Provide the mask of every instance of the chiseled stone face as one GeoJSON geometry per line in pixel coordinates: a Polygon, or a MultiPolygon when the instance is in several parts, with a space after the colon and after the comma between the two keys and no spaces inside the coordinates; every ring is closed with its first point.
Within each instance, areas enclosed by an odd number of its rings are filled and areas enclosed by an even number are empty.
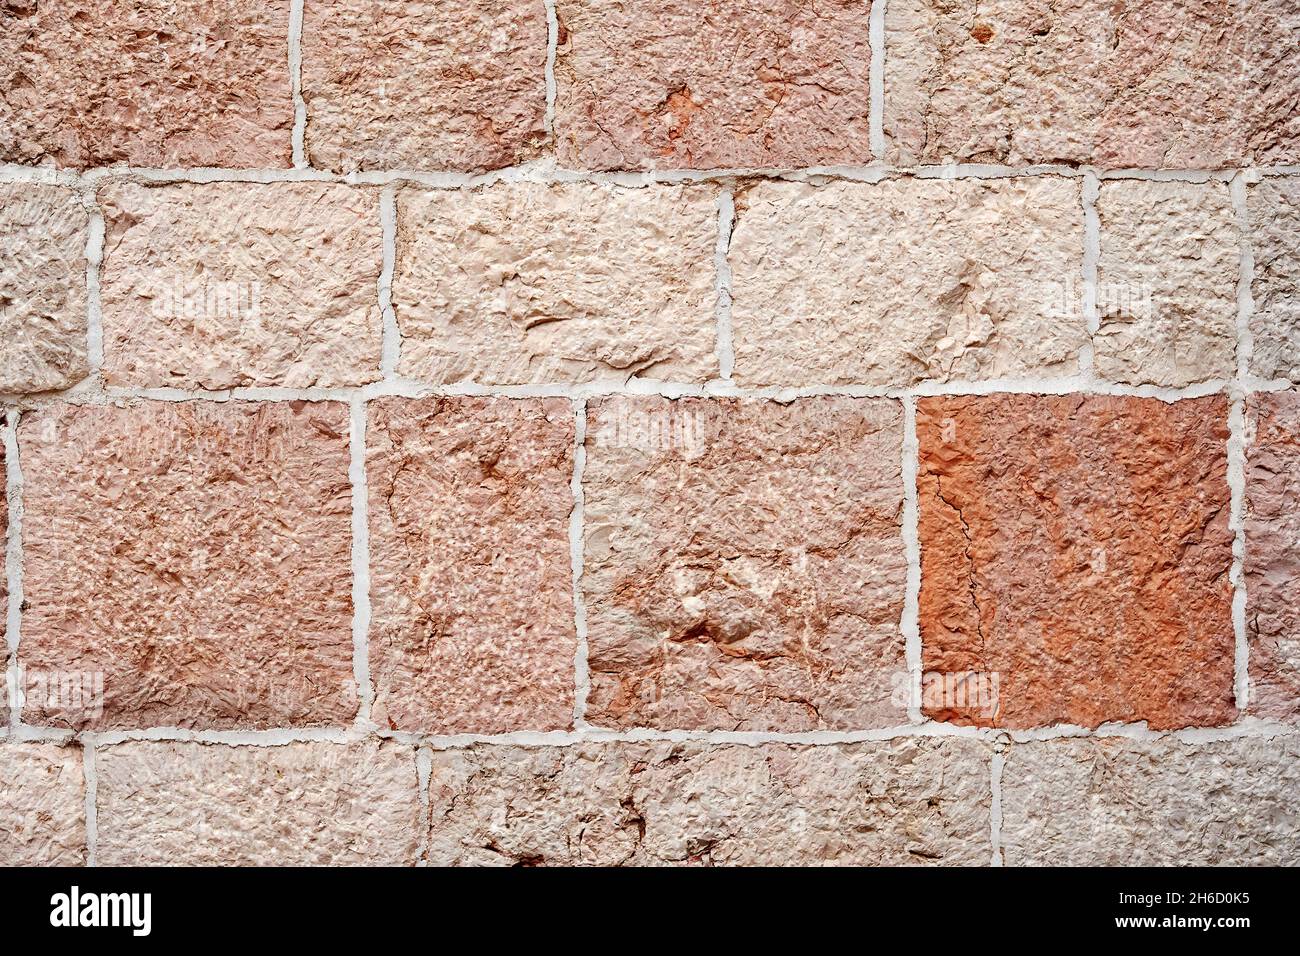
{"type": "Polygon", "coordinates": [[[369,665],[376,690],[376,721],[403,730],[451,734],[566,729],[573,723],[576,639],[569,529],[575,421],[571,403],[564,399],[441,398],[418,400],[393,398],[371,403],[367,434],[370,513],[371,632],[369,665]]]}
{"type": "Polygon", "coordinates": [[[868,163],[872,158],[869,143],[870,83],[869,0],[832,0],[816,6],[783,0],[670,0],[559,0],[560,43],[556,65],[556,130],[560,163],[570,167],[604,169],[787,167],[868,163]]]}
{"type": "Polygon", "coordinates": [[[1300,18],[1298,0],[1078,0],[1064,5],[1045,0],[989,0],[961,4],[948,0],[890,0],[886,17],[885,131],[890,140],[889,160],[896,163],[986,162],[1020,166],[1039,163],[1091,164],[1105,168],[1214,168],[1295,163],[1300,155],[1300,116],[1293,105],[1300,92],[1300,53],[1294,41],[1300,18]]]}
{"type": "Polygon", "coordinates": [[[38,392],[68,387],[87,375],[87,320],[85,247],[87,239],[88,214],[79,195],[73,189],[30,183],[0,184],[0,393],[38,392]]]}
{"type": "Polygon", "coordinates": [[[281,746],[241,746],[153,741],[124,743],[97,750],[97,863],[108,866],[135,865],[280,866],[410,865],[415,862],[422,830],[418,776],[412,749],[392,743],[294,743],[281,746]]]}
{"type": "Polygon", "coordinates": [[[1300,786],[1300,737],[1275,737],[1188,744],[1172,740],[1136,741],[1122,738],[1053,740],[1012,746],[1002,772],[1002,848],[1008,865],[1137,866],[1196,865],[1274,866],[1300,863],[1300,813],[1294,796],[1300,786]]]}
{"type": "Polygon", "coordinates": [[[360,169],[439,169],[472,171],[507,166],[533,157],[545,142],[547,23],[543,0],[471,0],[467,3],[305,0],[303,36],[303,95],[307,108],[306,148],[313,165],[344,173],[360,169]]]}
{"type": "Polygon", "coordinates": [[[80,747],[0,741],[0,866],[80,866],[86,861],[86,843],[84,780],[80,747]]]}
{"type": "Polygon", "coordinates": [[[1229,574],[1232,558],[1226,457],[1229,405],[1223,396],[1174,402],[1116,396],[987,396],[921,398],[917,406],[919,524],[922,570],[920,621],[924,670],[940,674],[997,675],[997,705],[969,706],[957,698],[927,701],[926,711],[936,719],[1018,728],[1064,723],[1094,727],[1107,721],[1143,721],[1159,729],[1222,724],[1234,720],[1234,649],[1229,574]]]}
{"type": "Polygon", "coordinates": [[[906,670],[900,624],[906,572],[900,528],[902,423],[900,405],[888,399],[807,398],[789,404],[755,401],[618,397],[590,402],[586,432],[584,596],[586,600],[591,687],[586,716],[594,726],[771,731],[842,730],[904,723],[907,711],[890,700],[897,674],[906,670]]]}
{"type": "Polygon", "coordinates": [[[245,3],[241,0],[135,0],[131,4],[83,0],[13,0],[0,20],[0,162],[31,164],[46,162],[77,168],[125,163],[147,167],[289,167],[293,114],[287,53],[290,0],[245,3]]]}
{"type": "Polygon", "coordinates": [[[265,728],[346,723],[355,713],[357,694],[352,684],[351,517],[347,408],[339,403],[147,402],[131,406],[52,406],[23,416],[19,429],[24,486],[24,611],[19,662],[30,671],[102,674],[102,715],[88,702],[27,700],[25,722],[95,728],[265,728]]]}
{"type": "Polygon", "coordinates": [[[435,865],[814,865],[987,864],[991,854],[989,823],[990,780],[988,747],[977,740],[946,738],[830,746],[712,746],[704,743],[590,744],[560,748],[477,747],[433,753],[430,781],[432,832],[429,862],[435,865]]]}
{"type": "Polygon", "coordinates": [[[545,184],[524,182],[471,190],[402,191],[399,195],[399,241],[392,299],[402,335],[401,373],[440,384],[461,381],[500,384],[610,380],[622,383],[633,376],[702,382],[717,376],[715,306],[716,189],[699,186],[652,186],[632,188],[585,184],[545,184]]]}
{"type": "Polygon", "coordinates": [[[839,182],[822,186],[765,182],[740,193],[730,250],[735,379],[746,385],[870,384],[907,386],[917,381],[1074,373],[1087,330],[1079,299],[1084,225],[1078,182],[1049,177],[1036,180],[957,181],[905,179],[874,184],[839,182]]]}
{"type": "Polygon", "coordinates": [[[1255,395],[1249,400],[1248,411],[1254,437],[1247,453],[1247,497],[1245,569],[1248,601],[1246,619],[1251,644],[1248,665],[1250,711],[1266,718],[1290,719],[1300,716],[1300,549],[1296,548],[1300,538],[1300,473],[1300,396],[1293,392],[1255,395]]]}
{"type": "Polygon", "coordinates": [[[1097,202],[1100,230],[1097,303],[1101,326],[1094,336],[1097,375],[1112,381],[1182,387],[1201,381],[1233,377],[1235,370],[1237,295],[1240,256],[1239,237],[1227,184],[1141,181],[1104,181],[1097,202]]]}
{"type": "Polygon", "coordinates": [[[379,377],[382,329],[376,288],[384,256],[376,190],[322,183],[212,183],[154,187],[118,182],[99,191],[106,224],[105,254],[100,273],[105,349],[105,379],[110,385],[223,389],[247,386],[332,387],[363,384],[379,377]]]}
{"type": "Polygon", "coordinates": [[[1253,339],[1250,369],[1256,376],[1300,382],[1300,284],[1300,181],[1293,179],[1267,178],[1249,187],[1247,204],[1250,221],[1250,241],[1253,257],[1251,332],[1253,339]]]}

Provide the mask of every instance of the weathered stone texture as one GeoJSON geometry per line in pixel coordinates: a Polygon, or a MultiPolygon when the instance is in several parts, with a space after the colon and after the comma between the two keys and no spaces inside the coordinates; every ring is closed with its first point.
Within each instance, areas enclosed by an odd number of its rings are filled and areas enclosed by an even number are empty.
{"type": "Polygon", "coordinates": [[[1097,375],[1113,381],[1181,387],[1204,380],[1233,377],[1235,365],[1239,236],[1227,184],[1137,181],[1103,182],[1097,204],[1101,232],[1097,302],[1101,328],[1094,336],[1097,375]]]}
{"type": "Polygon", "coordinates": [[[0,184],[0,393],[39,392],[67,387],[84,378],[88,371],[85,243],[87,239],[88,214],[78,194],[71,189],[28,183],[0,184]]]}
{"type": "Polygon", "coordinates": [[[532,157],[545,141],[547,26],[543,0],[471,0],[467,3],[305,0],[303,36],[303,95],[308,111],[306,146],[313,165],[340,172],[383,168],[477,170],[507,166],[532,157]]]}
{"type": "Polygon", "coordinates": [[[277,866],[412,865],[416,860],[423,831],[417,770],[412,749],[391,743],[297,743],[280,746],[235,746],[172,742],[130,742],[101,749],[97,754],[98,864],[109,866],[277,866]]]}
{"type": "Polygon", "coordinates": [[[901,534],[901,415],[898,403],[883,399],[810,398],[791,403],[649,398],[603,398],[588,407],[583,591],[586,598],[591,686],[586,718],[598,726],[775,731],[838,730],[903,723],[907,713],[890,700],[894,675],[906,669],[900,625],[906,570],[901,534]]]}
{"type": "Polygon", "coordinates": [[[562,399],[441,398],[428,400],[385,399],[371,404],[367,443],[370,502],[370,550],[372,621],[370,664],[376,691],[376,720],[400,729],[451,734],[564,729],[572,724],[576,641],[568,523],[573,504],[571,484],[575,421],[570,401],[562,399]]]}
{"type": "Polygon", "coordinates": [[[818,865],[985,864],[989,859],[989,751],[979,741],[951,738],[904,740],[847,746],[713,746],[702,743],[616,744],[534,749],[485,747],[435,752],[430,780],[432,819],[431,863],[438,865],[818,865]]]}
{"type": "Polygon", "coordinates": [[[887,62],[885,131],[891,142],[886,156],[894,163],[983,162],[1016,165],[1057,162],[1105,167],[1212,168],[1295,163],[1300,155],[1300,115],[1294,107],[1300,92],[1300,50],[1294,42],[1300,19],[1299,0],[1082,0],[1064,5],[1047,0],[988,0],[975,4],[939,0],[891,0],[886,17],[887,62]]]}
{"type": "Polygon", "coordinates": [[[1250,241],[1253,254],[1252,311],[1250,325],[1253,341],[1250,368],[1253,374],[1266,378],[1287,378],[1300,383],[1300,180],[1269,178],[1249,187],[1247,204],[1250,221],[1250,241]]]}
{"type": "Polygon", "coordinates": [[[491,384],[607,380],[622,382],[634,376],[702,382],[716,376],[714,259],[717,233],[716,191],[705,187],[659,186],[632,188],[583,184],[504,183],[472,191],[403,191],[399,196],[398,256],[392,298],[402,336],[402,374],[441,383],[469,380],[491,384]]]}
{"type": "Polygon", "coordinates": [[[106,222],[105,256],[101,271],[106,381],[112,385],[222,389],[247,386],[330,387],[362,384],[379,378],[382,326],[376,289],[383,258],[377,191],[322,183],[216,183],[154,187],[119,182],[99,191],[106,222]]]}
{"type": "Polygon", "coordinates": [[[1278,737],[1270,739],[1246,738],[1210,743],[1183,744],[1173,740],[1137,741],[1121,738],[1056,740],[1013,746],[1002,773],[1002,847],[1006,864],[1093,866],[1300,865],[1300,815],[1295,796],[1300,787],[1300,737],[1278,737]]]}
{"type": "Polygon", "coordinates": [[[86,849],[84,780],[81,748],[31,743],[0,743],[0,866],[76,866],[85,863],[86,849]]]}
{"type": "Polygon", "coordinates": [[[150,167],[285,167],[290,165],[293,112],[287,56],[289,0],[246,3],[241,0],[136,0],[130,4],[85,0],[14,0],[0,10],[0,162],[85,167],[122,163],[150,167]]]}
{"type": "Polygon", "coordinates": [[[53,406],[25,415],[18,428],[24,484],[24,613],[19,661],[31,670],[104,673],[103,718],[87,708],[53,708],[29,700],[23,716],[28,723],[102,727],[255,728],[346,723],[356,712],[352,668],[348,411],[339,403],[150,402],[131,406],[53,406]]]}
{"type": "Polygon", "coordinates": [[[746,385],[865,384],[909,385],[921,379],[986,378],[1018,374],[1057,375],[1074,373],[1087,330],[1078,294],[1082,263],[1083,219],[1078,183],[1059,178],[987,181],[901,180],[872,184],[840,182],[822,186],[765,182],[739,194],[731,250],[735,378],[746,385]]]}
{"type": "Polygon", "coordinates": [[[559,0],[560,42],[556,65],[556,128],[560,163],[582,169],[788,167],[866,163],[872,159],[869,143],[869,0],[833,0],[816,6],[781,0],[675,0],[666,4],[638,0],[559,0]]]}
{"type": "Polygon", "coordinates": [[[1300,477],[1300,395],[1290,392],[1252,396],[1248,406],[1253,442],[1248,450],[1245,572],[1248,599],[1246,618],[1251,649],[1248,665],[1250,712],[1269,718],[1289,719],[1300,717],[1300,477]]]}
{"type": "MultiPolygon", "coordinates": [[[[7,558],[9,510],[9,503],[7,497],[7,451],[3,440],[10,425],[3,421],[4,416],[0,414],[0,475],[5,476],[6,493],[0,496],[0,558],[7,558]]],[[[5,572],[0,574],[0,621],[5,621],[7,630],[8,598],[8,576],[6,567],[5,572]]],[[[9,706],[7,685],[0,681],[0,718],[3,717],[4,709],[9,706]]]]}
{"type": "Polygon", "coordinates": [[[917,407],[919,523],[922,566],[920,625],[926,672],[999,674],[1000,696],[995,713],[941,703],[926,708],[934,718],[1016,728],[1065,723],[1094,727],[1106,721],[1147,721],[1154,729],[1221,724],[1234,720],[1234,638],[1228,577],[1232,556],[1226,462],[1229,404],[1222,396],[1171,403],[1130,397],[996,395],[919,399],[917,407]]]}

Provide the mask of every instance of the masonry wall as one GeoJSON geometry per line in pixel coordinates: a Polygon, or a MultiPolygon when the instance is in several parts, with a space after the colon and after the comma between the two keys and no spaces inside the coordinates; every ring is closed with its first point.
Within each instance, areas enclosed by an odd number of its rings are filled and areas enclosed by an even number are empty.
{"type": "Polygon", "coordinates": [[[0,7],[0,396],[4,403],[6,676],[0,732],[0,863],[789,864],[1300,863],[1300,297],[1300,4],[1292,0],[1073,0],[1069,2],[509,0],[499,2],[15,0],[0,7]]]}

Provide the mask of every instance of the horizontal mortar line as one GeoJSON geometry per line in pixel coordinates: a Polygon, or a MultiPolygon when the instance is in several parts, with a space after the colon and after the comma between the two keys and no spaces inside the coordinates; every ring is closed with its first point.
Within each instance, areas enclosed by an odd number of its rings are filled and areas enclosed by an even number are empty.
{"type": "Polygon", "coordinates": [[[170,168],[108,166],[79,171],[0,163],[0,182],[23,182],[86,187],[113,180],[138,180],[161,183],[195,183],[242,182],[247,183],[318,182],[365,186],[382,186],[405,182],[436,188],[455,189],[511,182],[591,183],[634,187],[738,179],[804,180],[822,178],[871,182],[910,178],[935,179],[980,179],[1047,176],[1079,178],[1091,173],[1102,179],[1135,179],[1196,182],[1229,181],[1241,171],[1251,177],[1300,175],[1300,166],[1248,166],[1211,169],[1097,169],[1093,167],[1052,164],[1017,166],[964,163],[923,165],[902,167],[880,164],[778,168],[739,167],[700,170],[680,169],[625,171],[571,169],[558,166],[552,159],[544,159],[481,173],[400,169],[340,173],[308,167],[290,168],[232,168],[216,167],[170,168]]]}
{"type": "Polygon", "coordinates": [[[716,380],[705,384],[639,379],[622,382],[579,384],[491,385],[468,383],[437,385],[397,378],[384,380],[361,386],[292,388],[282,387],[243,387],[225,390],[192,390],[172,388],[132,388],[112,386],[102,391],[88,391],[77,387],[61,392],[0,395],[0,404],[31,409],[51,405],[98,405],[120,401],[271,401],[354,402],[390,397],[421,398],[444,397],[554,398],[582,400],[605,397],[722,398],[786,401],[812,397],[907,398],[1008,394],[1105,395],[1161,399],[1169,402],[1229,392],[1235,394],[1266,393],[1295,390],[1300,384],[1284,379],[1273,380],[1250,377],[1212,380],[1183,387],[1125,384],[1078,376],[1056,378],[993,379],[982,381],[925,381],[909,386],[855,384],[746,387],[716,380]]]}
{"type": "Polygon", "coordinates": [[[572,731],[522,731],[494,734],[466,734],[444,735],[352,727],[249,730],[195,730],[167,727],[104,731],[82,731],[20,724],[0,739],[15,742],[79,743],[90,748],[132,742],[202,743],[235,746],[279,746],[313,742],[351,744],[378,741],[435,749],[462,749],[475,746],[565,747],[586,744],[659,742],[751,746],[770,744],[826,746],[925,738],[969,738],[991,743],[1025,743],[1069,739],[1127,739],[1142,742],[1171,740],[1191,745],[1245,739],[1300,736],[1300,726],[1247,717],[1233,725],[1164,731],[1151,730],[1145,722],[1101,724],[1097,729],[1065,724],[1024,730],[966,726],[931,721],[852,731],[767,732],[755,731],[618,730],[590,727],[572,731]]]}

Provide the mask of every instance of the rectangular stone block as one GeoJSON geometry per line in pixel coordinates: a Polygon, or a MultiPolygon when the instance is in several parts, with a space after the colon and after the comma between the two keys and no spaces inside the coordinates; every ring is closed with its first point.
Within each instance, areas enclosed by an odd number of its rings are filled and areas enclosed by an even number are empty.
{"type": "Polygon", "coordinates": [[[1225,724],[1235,720],[1231,567],[1233,537],[1228,527],[1230,495],[1227,479],[1228,400],[1221,396],[1175,402],[1115,396],[1003,395],[921,398],[917,405],[919,526],[922,572],[919,610],[924,672],[965,677],[964,690],[991,691],[974,702],[944,692],[924,704],[933,719],[1015,728],[1145,721],[1159,729],[1225,724]]]}
{"type": "Polygon", "coordinates": [[[1250,371],[1259,377],[1300,382],[1300,274],[1300,180],[1269,177],[1249,187],[1247,202],[1253,263],[1252,291],[1253,309],[1250,319],[1252,342],[1250,371]]]}
{"type": "Polygon", "coordinates": [[[1066,5],[1044,0],[987,0],[974,7],[945,0],[890,0],[886,16],[885,131],[890,143],[886,156],[895,164],[962,162],[1010,164],[1065,163],[1114,168],[1214,168],[1295,163],[1300,154],[1300,115],[1293,106],[1300,93],[1300,51],[1294,41],[1300,18],[1297,0],[1080,0],[1066,5]]]}
{"type": "Polygon", "coordinates": [[[872,158],[869,142],[870,83],[869,0],[834,0],[814,6],[782,0],[725,0],[675,0],[667,4],[638,0],[558,0],[560,33],[556,64],[556,133],[561,164],[588,169],[795,167],[868,163],[872,158]]]}
{"type": "Polygon", "coordinates": [[[375,720],[401,730],[448,734],[567,729],[573,723],[576,638],[569,532],[575,417],[571,403],[564,399],[437,398],[426,400],[384,399],[371,403],[367,437],[370,514],[371,635],[370,668],[376,691],[375,720]]]}
{"type": "Polygon", "coordinates": [[[0,183],[0,393],[39,392],[65,388],[84,378],[88,371],[87,352],[86,242],[89,217],[79,195],[73,189],[29,183],[0,183]]]}
{"type": "Polygon", "coordinates": [[[7,5],[0,27],[0,162],[82,168],[122,163],[147,167],[289,167],[291,160],[291,133],[294,121],[287,53],[290,0],[268,0],[250,5],[239,0],[136,0],[129,4],[87,0],[17,0],[7,5]]]}
{"type": "Polygon", "coordinates": [[[85,798],[81,748],[77,747],[0,741],[0,867],[81,866],[86,860],[85,798]]]}
{"type": "Polygon", "coordinates": [[[989,747],[975,739],[916,739],[842,746],[712,745],[705,743],[586,744],[561,748],[477,747],[433,753],[430,783],[432,834],[429,862],[434,865],[764,865],[985,865],[991,857],[989,747]]]}
{"type": "Polygon", "coordinates": [[[907,572],[900,529],[902,416],[899,404],[887,399],[807,398],[788,404],[758,401],[616,397],[593,401],[587,408],[583,594],[586,602],[591,686],[586,716],[593,725],[633,728],[791,732],[888,726],[906,722],[906,702],[891,699],[906,671],[900,623],[907,572]]]}
{"type": "Polygon", "coordinates": [[[1001,846],[1007,865],[1130,866],[1292,866],[1300,864],[1300,815],[1294,797],[1300,785],[1300,737],[1274,737],[1187,744],[1172,740],[1138,741],[1122,738],[1053,740],[1012,746],[1003,769],[1001,846]]]}
{"type": "Polygon", "coordinates": [[[1078,182],[1060,178],[988,180],[895,180],[875,184],[839,182],[819,186],[768,181],[740,192],[730,250],[735,379],[746,385],[868,384],[905,386],[924,380],[1066,375],[1077,371],[1077,352],[1087,337],[1080,296],[1084,220],[1078,182]]]}
{"type": "Polygon", "coordinates": [[[302,80],[307,113],[306,146],[312,165],[340,172],[370,169],[435,169],[473,171],[508,166],[533,157],[545,142],[547,25],[543,0],[471,0],[467,3],[304,0],[302,80]]]}
{"type": "Polygon", "coordinates": [[[382,330],[377,285],[383,259],[378,193],[374,190],[322,183],[224,183],[160,186],[116,182],[99,190],[107,228],[101,277],[106,382],[111,385],[222,390],[245,386],[334,387],[362,384],[379,379],[382,330]]]}
{"type": "Polygon", "coordinates": [[[1247,593],[1246,620],[1250,645],[1248,665],[1250,712],[1266,718],[1292,719],[1300,715],[1300,506],[1300,395],[1290,392],[1252,395],[1247,406],[1251,443],[1247,452],[1247,469],[1244,567],[1247,593]]]}
{"type": "Polygon", "coordinates": [[[278,746],[239,746],[153,741],[129,742],[100,749],[97,754],[97,863],[107,866],[394,866],[414,864],[424,830],[417,772],[413,749],[391,743],[295,743],[278,746]]]}
{"type": "Polygon", "coordinates": [[[1096,373],[1102,378],[1125,383],[1182,387],[1206,380],[1232,377],[1235,372],[1237,297],[1240,255],[1239,232],[1226,183],[1196,183],[1123,180],[1103,182],[1097,204],[1101,232],[1097,298],[1100,327],[1094,337],[1096,373]]]}
{"type": "Polygon", "coordinates": [[[608,381],[622,383],[635,376],[703,382],[717,376],[715,306],[716,190],[701,186],[653,186],[633,188],[586,184],[548,184],[523,182],[467,191],[404,191],[399,194],[399,243],[392,298],[402,337],[401,373],[436,383],[472,381],[488,384],[608,381]]]}
{"type": "Polygon", "coordinates": [[[350,722],[356,709],[352,656],[351,508],[347,407],[339,403],[149,402],[129,406],[53,405],[23,416],[18,435],[24,484],[24,612],[18,661],[31,673],[75,675],[83,694],[78,698],[29,698],[23,716],[26,723],[100,729],[169,726],[202,729],[335,725],[350,722]]]}

